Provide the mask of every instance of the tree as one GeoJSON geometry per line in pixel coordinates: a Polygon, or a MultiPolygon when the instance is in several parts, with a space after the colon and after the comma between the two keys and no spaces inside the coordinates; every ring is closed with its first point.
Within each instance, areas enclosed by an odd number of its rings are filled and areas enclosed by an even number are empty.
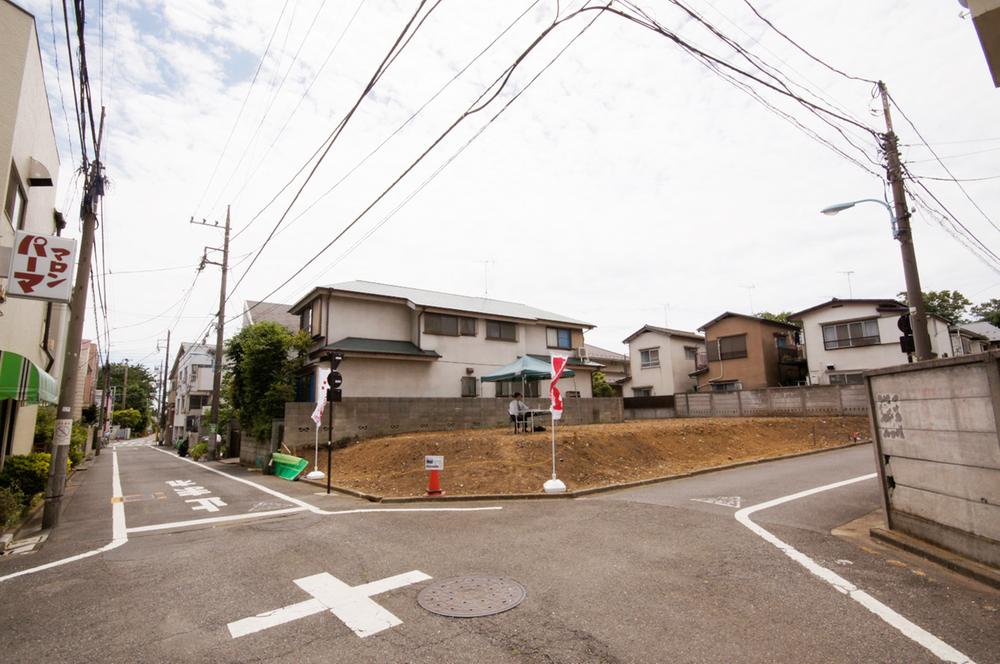
{"type": "Polygon", "coordinates": [[[301,331],[293,335],[281,325],[270,321],[263,321],[244,328],[226,343],[228,403],[240,423],[242,430],[260,441],[270,438],[272,420],[283,417],[285,402],[294,400],[294,380],[302,366],[311,343],[309,336],[301,331]]]}
{"type": "Polygon", "coordinates": [[[604,373],[600,371],[595,371],[592,375],[592,389],[594,397],[611,397],[615,396],[615,390],[607,381],[604,373]]]}
{"type": "MultiPolygon", "coordinates": [[[[153,404],[156,397],[156,379],[152,372],[144,366],[130,363],[126,361],[111,364],[110,385],[114,390],[116,397],[115,407],[123,410],[128,409],[134,409],[142,415],[143,429],[153,412],[153,404]],[[125,384],[125,370],[128,366],[128,378],[127,391],[123,389],[125,384]],[[122,403],[123,396],[127,401],[122,403]]],[[[107,368],[102,366],[97,383],[102,386],[107,368]]]]}
{"type": "MultiPolygon", "coordinates": [[[[963,323],[967,322],[966,308],[973,303],[958,291],[943,290],[941,291],[931,291],[922,293],[926,309],[928,314],[935,314],[953,323],[963,323]]],[[[898,298],[909,306],[906,292],[899,292],[898,298]]]]}
{"type": "Polygon", "coordinates": [[[136,409],[129,408],[112,411],[112,423],[123,428],[128,428],[134,431],[138,431],[144,428],[146,418],[136,409]]]}
{"type": "Polygon", "coordinates": [[[995,326],[1000,327],[1000,298],[994,298],[971,308],[971,315],[977,320],[984,320],[995,326]]]}
{"type": "Polygon", "coordinates": [[[790,324],[798,326],[797,322],[790,320],[792,312],[784,311],[776,314],[766,311],[755,313],[755,315],[759,318],[771,321],[790,324]]]}

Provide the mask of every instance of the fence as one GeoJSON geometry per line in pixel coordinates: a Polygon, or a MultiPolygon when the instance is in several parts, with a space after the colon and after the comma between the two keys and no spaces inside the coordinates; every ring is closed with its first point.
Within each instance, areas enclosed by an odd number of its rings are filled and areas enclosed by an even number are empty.
{"type": "Polygon", "coordinates": [[[864,416],[868,414],[868,402],[865,385],[838,386],[830,386],[772,388],[726,392],[706,392],[675,394],[676,417],[738,417],[761,416],[814,416],[849,415],[864,416]]]}
{"type": "Polygon", "coordinates": [[[675,396],[670,394],[665,396],[635,397],[627,397],[623,399],[624,416],[625,420],[672,418],[676,416],[675,409],[675,396]]]}

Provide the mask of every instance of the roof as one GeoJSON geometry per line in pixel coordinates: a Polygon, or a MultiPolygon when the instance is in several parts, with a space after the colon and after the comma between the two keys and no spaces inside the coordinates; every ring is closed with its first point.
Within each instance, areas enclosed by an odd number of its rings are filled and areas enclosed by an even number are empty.
{"type": "Polygon", "coordinates": [[[256,301],[246,300],[244,307],[244,316],[249,324],[267,321],[272,321],[281,325],[294,334],[300,327],[299,318],[289,312],[290,306],[286,304],[262,301],[256,301]]]}
{"type": "MultiPolygon", "coordinates": [[[[434,291],[366,281],[350,281],[322,287],[333,292],[356,293],[405,301],[417,307],[439,309],[534,321],[546,321],[570,324],[593,329],[592,324],[559,314],[517,303],[486,298],[465,296],[434,291]]],[[[310,300],[317,289],[314,289],[290,308],[293,313],[310,300]]]]}
{"type": "Polygon", "coordinates": [[[803,315],[814,311],[820,309],[836,305],[853,305],[851,304],[873,305],[877,311],[893,311],[901,309],[906,312],[908,309],[906,305],[894,299],[889,298],[877,299],[843,299],[833,298],[828,301],[813,306],[798,312],[791,314],[789,318],[797,320],[803,315]]]}
{"type": "Polygon", "coordinates": [[[704,337],[693,332],[689,332],[675,329],[650,325],[645,325],[622,341],[628,343],[634,338],[645,332],[656,332],[670,336],[676,336],[704,342],[704,337]]]}
{"type": "Polygon", "coordinates": [[[1000,329],[987,321],[982,321],[960,325],[960,329],[972,332],[980,335],[988,339],[992,342],[1000,341],[1000,329]]]}
{"type": "Polygon", "coordinates": [[[589,344],[585,343],[585,347],[588,357],[603,360],[624,362],[628,359],[626,355],[618,353],[589,344]]]}
{"type": "Polygon", "coordinates": [[[698,328],[700,330],[705,330],[709,327],[722,320],[729,317],[736,317],[758,322],[759,323],[798,331],[799,327],[793,324],[781,322],[750,315],[737,313],[727,311],[708,322],[698,328]]]}
{"type": "Polygon", "coordinates": [[[350,353],[356,353],[418,357],[430,359],[436,359],[442,356],[432,350],[422,350],[414,344],[408,341],[388,340],[348,337],[327,345],[322,350],[331,351],[335,350],[350,353]]]}

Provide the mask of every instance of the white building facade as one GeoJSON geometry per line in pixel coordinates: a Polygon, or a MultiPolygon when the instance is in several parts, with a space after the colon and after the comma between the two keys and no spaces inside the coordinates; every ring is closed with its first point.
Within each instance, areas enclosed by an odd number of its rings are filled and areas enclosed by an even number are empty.
{"type": "Polygon", "coordinates": [[[337,370],[343,375],[343,397],[507,397],[517,390],[529,396],[547,396],[549,380],[525,383],[494,383],[480,381],[483,376],[529,354],[546,360],[551,354],[568,355],[574,376],[561,378],[559,385],[566,397],[592,397],[591,374],[601,366],[585,360],[583,333],[594,326],[577,320],[521,304],[362,281],[355,281],[314,289],[289,309],[300,318],[300,329],[307,331],[315,342],[306,371],[296,388],[296,401],[312,401],[329,368],[326,358],[330,351],[341,352],[344,358],[337,370]]]}
{"type": "Polygon", "coordinates": [[[186,437],[187,433],[199,431],[202,414],[210,407],[213,387],[215,350],[212,345],[183,342],[179,350],[171,370],[169,395],[172,400],[172,417],[170,423],[173,441],[186,437]]]}
{"type": "Polygon", "coordinates": [[[696,368],[697,358],[706,354],[704,337],[695,333],[667,328],[645,325],[623,341],[629,347],[630,369],[630,380],[625,387],[624,396],[664,396],[692,390],[697,385],[697,380],[689,376],[696,368]]]}
{"type": "MultiPolygon", "coordinates": [[[[908,363],[907,354],[902,351],[900,338],[903,334],[898,325],[900,317],[908,311],[906,305],[894,300],[855,299],[841,300],[834,299],[794,314],[790,318],[801,322],[810,383],[816,385],[841,384],[863,384],[863,371],[908,363]]],[[[948,322],[936,316],[928,316],[928,327],[932,352],[945,358],[953,352],[948,322]]]]}

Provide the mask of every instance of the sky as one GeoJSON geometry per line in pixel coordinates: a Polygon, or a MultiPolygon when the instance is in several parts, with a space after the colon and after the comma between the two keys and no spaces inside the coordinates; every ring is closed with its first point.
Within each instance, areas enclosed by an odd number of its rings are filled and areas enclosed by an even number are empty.
{"type": "MultiPolygon", "coordinates": [[[[621,353],[622,340],[645,323],[694,330],[723,312],[798,311],[833,297],[884,298],[904,290],[900,253],[884,207],[865,203],[831,218],[818,210],[837,202],[886,196],[874,134],[885,130],[881,104],[867,79],[885,81],[896,104],[891,111],[905,164],[920,180],[964,227],[990,249],[1000,249],[1000,92],[993,85],[972,23],[956,0],[906,2],[753,0],[753,6],[795,45],[754,15],[745,0],[686,0],[685,5],[730,40],[728,44],[668,0],[641,0],[612,6],[629,13],[639,8],[684,42],[718,58],[716,69],[752,67],[732,42],[769,65],[796,94],[816,105],[817,113],[749,79],[726,80],[674,41],[615,14],[584,11],[584,0],[444,0],[424,4],[419,27],[366,96],[361,93],[419,5],[419,0],[107,0],[88,4],[87,55],[94,101],[106,108],[104,159],[109,185],[103,201],[101,281],[106,284],[111,358],[156,366],[169,328],[173,346],[204,337],[218,308],[220,268],[195,271],[205,246],[221,247],[222,229],[191,224],[191,218],[223,223],[229,205],[233,229],[227,318],[238,317],[247,299],[293,303],[315,286],[360,279],[520,302],[593,323],[586,341],[621,353]],[[488,106],[463,116],[535,39],[544,34],[488,106]],[[312,157],[360,98],[360,103],[319,165],[312,157]],[[271,293],[341,232],[343,236],[287,285],[271,293]],[[904,112],[955,177],[965,180],[963,193],[907,121],[904,112]],[[377,197],[431,148],[383,198],[377,197]]],[[[976,303],[1000,296],[1000,263],[978,255],[949,223],[911,199],[913,232],[923,290],[958,289],[976,303]]],[[[61,8],[49,0],[23,0],[36,17],[54,128],[61,156],[59,205],[79,233],[79,144],[72,136],[73,94],[61,8]]],[[[95,339],[106,324],[88,317],[84,335],[95,339]]],[[[226,323],[226,337],[238,331],[239,319],[226,323]]]]}

